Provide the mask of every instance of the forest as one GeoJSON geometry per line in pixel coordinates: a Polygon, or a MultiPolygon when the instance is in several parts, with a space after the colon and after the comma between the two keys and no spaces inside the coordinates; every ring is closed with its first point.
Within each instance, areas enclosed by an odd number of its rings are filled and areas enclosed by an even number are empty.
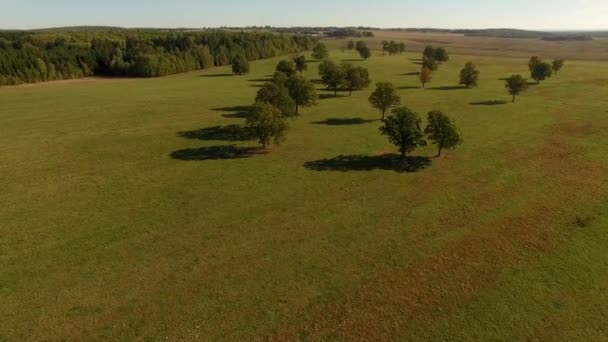
{"type": "Polygon", "coordinates": [[[11,85],[77,78],[89,76],[124,77],[154,77],[203,69],[231,64],[232,59],[243,57],[250,61],[269,58],[281,55],[308,50],[314,45],[316,39],[303,35],[294,35],[263,32],[254,32],[215,30],[192,31],[170,30],[114,29],[107,29],[40,31],[0,31],[0,85],[11,85]]]}

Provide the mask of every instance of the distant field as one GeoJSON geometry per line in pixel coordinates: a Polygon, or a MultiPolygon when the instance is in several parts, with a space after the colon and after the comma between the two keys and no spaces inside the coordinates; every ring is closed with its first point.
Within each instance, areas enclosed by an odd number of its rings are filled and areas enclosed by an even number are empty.
{"type": "MultiPolygon", "coordinates": [[[[608,60],[608,37],[597,37],[590,41],[547,41],[534,38],[524,39],[466,36],[462,34],[442,33],[430,33],[387,31],[375,31],[375,38],[360,38],[368,41],[371,48],[381,50],[381,41],[388,40],[402,41],[406,43],[409,51],[422,51],[427,44],[445,47],[453,53],[484,56],[522,57],[529,57],[536,54],[551,58],[558,58],[574,60],[608,60]]],[[[336,48],[341,48],[349,39],[327,39],[328,44],[336,48]]]]}
{"type": "MultiPolygon", "coordinates": [[[[608,340],[608,89],[608,62],[571,60],[557,77],[531,89],[512,104],[501,79],[515,73],[527,73],[527,58],[484,56],[496,53],[523,57],[540,50],[545,57],[575,58],[577,42],[505,41],[502,48],[491,39],[439,35],[431,42],[459,53],[474,45],[474,55],[456,55],[438,71],[426,90],[420,89],[416,78],[418,53],[382,57],[379,53],[361,65],[368,67],[374,81],[394,81],[405,104],[425,116],[429,110],[441,109],[456,119],[465,144],[437,159],[432,145],[416,151],[414,155],[431,158],[431,165],[416,172],[399,173],[376,160],[382,154],[397,151],[379,133],[379,113],[367,103],[371,88],[348,96],[324,99],[292,121],[287,142],[266,154],[231,160],[220,152],[256,144],[225,134],[227,125],[244,125],[241,107],[250,104],[262,80],[271,75],[278,59],[254,62],[249,76],[230,76],[228,67],[156,79],[94,80],[52,83],[0,89],[0,340],[281,340],[488,340],[593,341],[608,340]],[[482,73],[479,89],[456,89],[459,70],[466,61],[475,61],[482,73]]],[[[580,59],[605,59],[606,41],[596,40],[580,59]]],[[[375,40],[404,38],[414,50],[427,43],[396,33],[375,40]]],[[[355,53],[332,52],[335,60],[357,60],[355,53]]],[[[312,62],[306,75],[317,79],[317,63],[312,62]]]]}

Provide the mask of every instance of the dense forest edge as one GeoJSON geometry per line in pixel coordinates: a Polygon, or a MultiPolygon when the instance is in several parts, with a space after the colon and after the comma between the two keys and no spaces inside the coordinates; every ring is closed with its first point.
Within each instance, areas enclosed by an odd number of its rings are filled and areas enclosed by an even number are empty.
{"type": "Polygon", "coordinates": [[[123,77],[155,77],[232,64],[234,58],[245,58],[250,61],[310,50],[316,41],[314,37],[298,34],[282,34],[271,32],[255,32],[216,30],[200,30],[196,31],[141,29],[94,29],[90,28],[25,31],[0,31],[0,85],[12,85],[79,78],[90,76],[123,77]]]}

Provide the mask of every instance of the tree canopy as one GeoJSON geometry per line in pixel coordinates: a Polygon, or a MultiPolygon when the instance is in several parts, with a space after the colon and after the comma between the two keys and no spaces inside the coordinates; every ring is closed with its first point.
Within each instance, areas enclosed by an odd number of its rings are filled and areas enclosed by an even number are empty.
{"type": "Polygon", "coordinates": [[[232,69],[233,73],[238,74],[240,75],[249,73],[250,67],[249,63],[245,56],[240,54],[236,54],[232,59],[232,69]]]}
{"type": "Polygon", "coordinates": [[[523,92],[528,89],[528,84],[525,78],[520,75],[513,75],[505,80],[505,87],[508,91],[511,96],[512,94],[512,102],[515,102],[516,96],[520,95],[523,92]]]}
{"type": "Polygon", "coordinates": [[[341,66],[344,70],[345,77],[344,82],[345,87],[351,95],[353,91],[363,89],[368,87],[371,82],[368,70],[365,68],[356,65],[356,67],[349,63],[345,63],[341,66]]]}
{"type": "Polygon", "coordinates": [[[317,60],[321,60],[325,59],[329,57],[329,53],[327,48],[325,44],[323,43],[318,43],[314,48],[313,50],[312,57],[317,60]]]}
{"type": "Polygon", "coordinates": [[[286,85],[290,96],[295,103],[295,114],[299,115],[299,106],[306,107],[312,106],[316,104],[317,94],[314,84],[302,76],[300,75],[294,75],[287,80],[286,85]]]}
{"type": "Polygon", "coordinates": [[[288,117],[295,115],[296,106],[295,102],[291,97],[288,90],[284,85],[273,82],[267,82],[258,90],[255,103],[270,104],[279,109],[283,116],[288,117]]]}
{"type": "Polygon", "coordinates": [[[324,60],[319,66],[319,74],[323,83],[327,86],[327,88],[334,91],[334,96],[337,96],[337,92],[345,82],[345,73],[343,68],[342,68],[332,61],[328,60],[324,60]]]}
{"type": "Polygon", "coordinates": [[[458,145],[462,143],[462,140],[455,125],[446,114],[440,111],[432,111],[428,113],[428,124],[425,129],[424,133],[428,135],[428,139],[437,146],[438,150],[437,156],[441,156],[442,150],[447,149],[455,149],[458,145]]]}
{"type": "Polygon", "coordinates": [[[397,93],[397,91],[393,84],[388,82],[378,82],[376,85],[376,90],[370,95],[369,101],[373,107],[381,111],[383,122],[385,119],[385,115],[386,111],[392,107],[399,105],[401,100],[397,93]]]}
{"type": "Polygon", "coordinates": [[[477,68],[472,62],[468,62],[465,66],[460,73],[460,84],[470,88],[476,87],[478,85],[480,72],[477,68]]]}
{"type": "Polygon", "coordinates": [[[426,87],[424,86],[432,80],[432,72],[429,68],[425,67],[424,66],[418,76],[419,80],[421,83],[423,88],[424,88],[426,87]]]}
{"type": "Polygon", "coordinates": [[[306,58],[304,55],[297,56],[299,57],[294,58],[295,68],[296,70],[302,74],[302,73],[308,69],[306,58]]]}
{"type": "Polygon", "coordinates": [[[384,120],[384,124],[380,129],[383,135],[387,136],[389,142],[397,147],[401,155],[402,159],[406,157],[408,153],[414,151],[417,147],[426,145],[421,128],[421,120],[415,112],[406,107],[401,107],[393,109],[392,114],[384,120]]]}
{"type": "Polygon", "coordinates": [[[532,78],[537,81],[538,85],[539,84],[543,81],[552,76],[553,72],[552,67],[549,63],[544,62],[540,62],[542,63],[537,64],[532,72],[532,78]]]}
{"type": "Polygon", "coordinates": [[[265,148],[272,143],[279,145],[284,140],[288,130],[288,124],[281,114],[281,111],[277,108],[270,104],[256,104],[247,120],[247,127],[262,146],[264,148],[265,148]]]}

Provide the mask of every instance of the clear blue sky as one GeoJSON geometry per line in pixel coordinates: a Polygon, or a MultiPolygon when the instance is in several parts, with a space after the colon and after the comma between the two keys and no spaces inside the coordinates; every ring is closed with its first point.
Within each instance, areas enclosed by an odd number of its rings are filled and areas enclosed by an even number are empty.
{"type": "Polygon", "coordinates": [[[0,29],[17,29],[82,25],[104,25],[130,27],[204,27],[261,25],[284,26],[349,26],[404,27],[471,28],[500,28],[504,27],[528,29],[608,29],[608,0],[303,0],[142,0],[0,0],[0,29]]]}

